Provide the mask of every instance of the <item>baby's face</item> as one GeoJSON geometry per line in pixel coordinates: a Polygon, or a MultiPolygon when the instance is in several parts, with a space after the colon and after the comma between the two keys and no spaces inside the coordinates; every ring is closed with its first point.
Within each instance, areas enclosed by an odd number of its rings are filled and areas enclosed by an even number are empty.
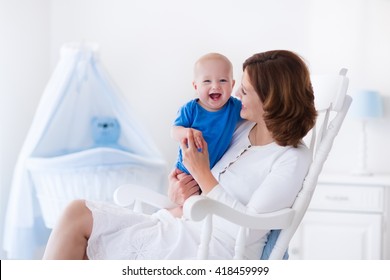
{"type": "Polygon", "coordinates": [[[232,77],[232,70],[229,64],[225,61],[221,59],[208,59],[199,63],[195,75],[195,79],[193,83],[194,87],[198,94],[199,100],[199,104],[208,111],[216,111],[222,108],[230,97],[235,83],[232,77]]]}

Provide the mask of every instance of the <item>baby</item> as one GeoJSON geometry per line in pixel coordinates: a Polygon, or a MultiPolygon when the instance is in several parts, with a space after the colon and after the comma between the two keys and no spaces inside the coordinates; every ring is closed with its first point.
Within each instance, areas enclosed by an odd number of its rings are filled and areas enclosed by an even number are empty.
{"type": "MultiPolygon", "coordinates": [[[[188,129],[192,129],[196,145],[198,149],[202,149],[201,143],[196,142],[197,136],[202,135],[207,143],[209,152],[210,168],[214,166],[226,151],[230,144],[233,133],[240,118],[241,102],[237,99],[231,96],[235,82],[233,75],[232,63],[223,55],[216,53],[209,53],[199,58],[194,65],[194,74],[193,87],[197,93],[198,97],[190,101],[179,109],[178,114],[171,131],[173,139],[180,141],[187,136],[188,129]]],[[[189,174],[182,162],[182,154],[180,149],[176,166],[180,170],[189,174]]]]}

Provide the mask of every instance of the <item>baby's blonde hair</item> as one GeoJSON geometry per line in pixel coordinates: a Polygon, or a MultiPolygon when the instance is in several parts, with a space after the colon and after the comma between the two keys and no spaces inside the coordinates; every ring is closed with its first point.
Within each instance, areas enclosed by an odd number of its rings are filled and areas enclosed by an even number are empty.
{"type": "Polygon", "coordinates": [[[233,66],[230,60],[225,56],[219,53],[207,53],[199,58],[195,63],[194,66],[194,78],[198,77],[197,76],[198,68],[201,63],[207,60],[221,60],[225,62],[228,66],[230,70],[230,74],[232,78],[233,76],[233,66]]]}

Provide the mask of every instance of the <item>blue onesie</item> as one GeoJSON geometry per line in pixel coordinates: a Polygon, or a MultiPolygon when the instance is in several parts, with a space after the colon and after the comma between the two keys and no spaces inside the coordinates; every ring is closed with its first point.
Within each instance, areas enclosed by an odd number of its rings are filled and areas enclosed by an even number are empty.
{"type": "MultiPolygon", "coordinates": [[[[226,151],[229,146],[238,121],[240,121],[241,101],[234,97],[230,97],[226,104],[219,111],[211,112],[206,110],[198,104],[198,98],[190,101],[180,108],[176,119],[173,124],[176,126],[182,126],[188,128],[193,128],[201,131],[204,138],[208,146],[210,165],[210,169],[216,164],[226,151]]],[[[189,174],[188,170],[184,166],[182,162],[182,153],[180,148],[179,150],[178,160],[176,164],[177,168],[189,174]]]]}

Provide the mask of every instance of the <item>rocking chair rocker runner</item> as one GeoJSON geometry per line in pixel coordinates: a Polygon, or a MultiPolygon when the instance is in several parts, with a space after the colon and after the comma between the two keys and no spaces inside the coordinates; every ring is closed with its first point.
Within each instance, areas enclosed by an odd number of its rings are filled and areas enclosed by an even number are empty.
{"type": "MultiPolygon", "coordinates": [[[[212,216],[217,215],[240,226],[240,230],[236,239],[234,259],[242,259],[245,247],[245,233],[247,228],[256,229],[269,229],[271,232],[260,259],[284,259],[289,243],[301,221],[310,203],[320,173],[331,149],[335,138],[339,131],[352,101],[350,96],[346,95],[349,81],[346,76],[347,70],[342,68],[339,75],[331,75],[311,76],[315,97],[315,104],[318,116],[315,126],[303,140],[307,141],[313,156],[313,159],[300,191],[292,207],[269,213],[255,214],[246,214],[235,210],[217,201],[201,196],[193,196],[187,199],[184,205],[184,212],[186,217],[196,221],[204,220],[201,239],[198,251],[198,259],[208,259],[208,246],[212,232],[212,216]]],[[[128,206],[134,203],[134,207],[141,211],[142,206],[141,201],[158,208],[168,208],[174,206],[167,197],[142,187],[131,185],[123,185],[118,188],[114,195],[114,201],[120,206],[128,206]]]]}

